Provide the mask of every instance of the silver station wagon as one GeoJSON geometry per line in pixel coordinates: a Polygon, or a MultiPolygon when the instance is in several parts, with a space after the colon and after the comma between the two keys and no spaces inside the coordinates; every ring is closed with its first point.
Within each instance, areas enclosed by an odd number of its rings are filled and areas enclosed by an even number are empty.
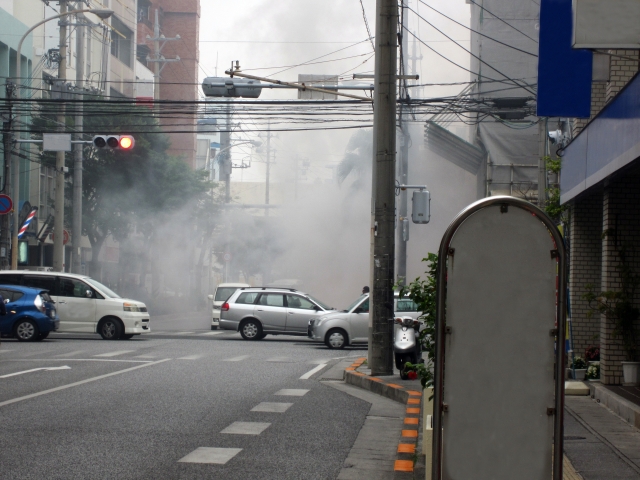
{"type": "Polygon", "coordinates": [[[294,289],[270,287],[255,287],[251,288],[240,288],[220,307],[220,329],[239,331],[244,340],[260,340],[268,334],[307,335],[308,324],[310,319],[325,315],[335,310],[307,294],[294,289]]]}

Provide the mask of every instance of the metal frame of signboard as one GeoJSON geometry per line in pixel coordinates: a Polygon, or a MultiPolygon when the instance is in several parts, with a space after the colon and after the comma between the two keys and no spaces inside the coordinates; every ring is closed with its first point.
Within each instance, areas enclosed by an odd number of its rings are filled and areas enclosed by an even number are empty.
{"type": "Polygon", "coordinates": [[[525,200],[508,196],[496,196],[480,200],[469,206],[456,217],[446,231],[441,242],[438,261],[437,288],[436,327],[435,333],[436,343],[434,371],[435,375],[434,388],[433,445],[432,480],[441,480],[443,472],[443,413],[445,337],[445,315],[447,262],[450,252],[450,245],[456,232],[465,220],[478,211],[488,207],[505,205],[523,209],[534,215],[545,225],[553,239],[557,251],[558,271],[558,278],[556,312],[557,326],[555,372],[555,404],[553,434],[554,446],[552,480],[562,480],[563,440],[564,382],[565,346],[566,288],[566,253],[563,238],[553,221],[539,208],[525,200]]]}

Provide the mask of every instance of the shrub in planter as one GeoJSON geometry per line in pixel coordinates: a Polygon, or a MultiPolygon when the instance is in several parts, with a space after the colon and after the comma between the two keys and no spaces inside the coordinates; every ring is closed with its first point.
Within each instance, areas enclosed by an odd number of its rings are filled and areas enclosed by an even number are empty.
{"type": "Polygon", "coordinates": [[[586,369],[587,365],[585,361],[582,357],[576,356],[573,361],[571,368],[576,369],[586,369]]]}
{"type": "Polygon", "coordinates": [[[586,373],[585,378],[591,380],[599,379],[600,377],[600,367],[599,362],[593,362],[587,369],[586,373]]]}

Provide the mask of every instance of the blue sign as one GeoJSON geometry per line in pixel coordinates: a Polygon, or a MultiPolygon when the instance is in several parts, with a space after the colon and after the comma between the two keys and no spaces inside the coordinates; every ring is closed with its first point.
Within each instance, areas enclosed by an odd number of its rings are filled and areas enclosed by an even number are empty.
{"type": "Polygon", "coordinates": [[[537,115],[544,117],[570,117],[589,118],[591,109],[592,52],[588,50],[572,49],[572,0],[541,0],[539,47],[537,115]]]}
{"type": "Polygon", "coordinates": [[[13,203],[11,199],[8,195],[0,194],[0,215],[6,214],[10,212],[12,212],[11,211],[13,207],[13,203]]]}

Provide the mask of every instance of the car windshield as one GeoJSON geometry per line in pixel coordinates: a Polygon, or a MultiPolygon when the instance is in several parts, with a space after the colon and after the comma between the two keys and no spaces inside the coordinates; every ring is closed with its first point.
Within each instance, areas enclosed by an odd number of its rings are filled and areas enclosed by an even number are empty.
{"type": "Polygon", "coordinates": [[[113,298],[121,298],[118,294],[114,292],[110,289],[99,282],[90,278],[86,277],[87,278],[82,279],[97,289],[103,294],[108,297],[113,298]]]}
{"type": "Polygon", "coordinates": [[[322,302],[313,297],[309,295],[307,295],[308,298],[317,304],[325,310],[333,310],[333,308],[328,306],[322,302]]]}
{"type": "Polygon", "coordinates": [[[353,310],[361,301],[369,295],[363,294],[346,309],[342,311],[345,312],[349,312],[353,310]]]}
{"type": "Polygon", "coordinates": [[[215,298],[214,301],[224,302],[225,301],[229,299],[230,297],[239,287],[218,287],[215,294],[215,298]]]}

